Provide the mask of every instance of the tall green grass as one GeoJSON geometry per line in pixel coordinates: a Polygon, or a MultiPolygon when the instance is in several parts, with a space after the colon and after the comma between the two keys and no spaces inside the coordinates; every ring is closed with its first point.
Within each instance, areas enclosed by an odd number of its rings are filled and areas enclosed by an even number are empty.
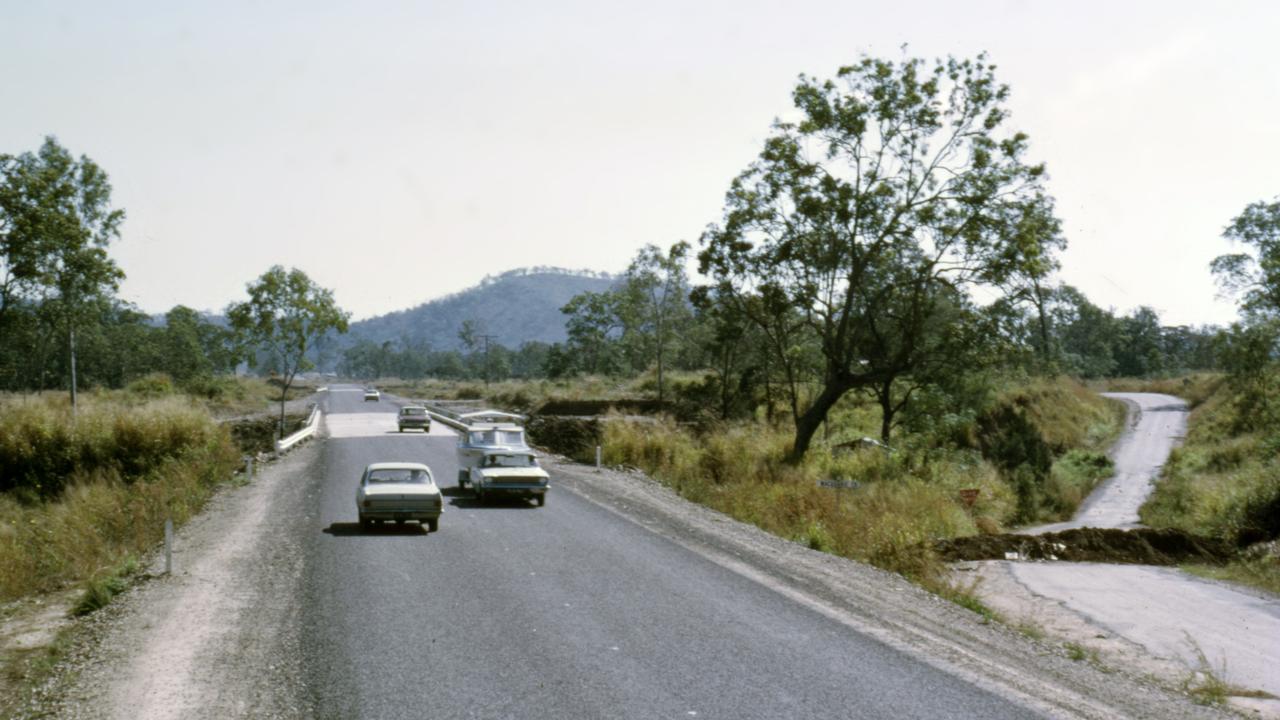
{"type": "Polygon", "coordinates": [[[603,458],[606,463],[637,466],[690,499],[781,536],[791,538],[818,549],[861,560],[927,583],[937,583],[942,574],[929,546],[932,539],[977,533],[983,518],[992,526],[1011,514],[1015,499],[994,468],[975,453],[962,451],[930,457],[913,457],[872,448],[834,455],[826,447],[816,447],[798,467],[782,462],[792,438],[788,430],[755,424],[725,425],[697,437],[668,419],[650,423],[616,419],[604,424],[603,458]],[[819,479],[856,479],[861,486],[853,491],[819,486],[819,479]],[[978,488],[978,501],[968,510],[958,497],[961,488],[978,488]]]}
{"type": "Polygon", "coordinates": [[[1243,544],[1275,538],[1280,531],[1280,462],[1280,428],[1243,432],[1238,429],[1246,424],[1239,422],[1240,400],[1224,385],[1190,414],[1188,434],[1182,446],[1174,450],[1164,468],[1163,476],[1149,500],[1140,511],[1143,522],[1154,527],[1171,527],[1243,544]]]}
{"type": "Polygon", "coordinates": [[[198,511],[218,483],[228,480],[239,463],[239,454],[227,434],[205,411],[179,396],[129,402],[88,397],[74,419],[61,397],[7,398],[0,402],[0,465],[7,491],[0,494],[0,600],[94,581],[159,540],[166,517],[180,524],[198,511]]]}

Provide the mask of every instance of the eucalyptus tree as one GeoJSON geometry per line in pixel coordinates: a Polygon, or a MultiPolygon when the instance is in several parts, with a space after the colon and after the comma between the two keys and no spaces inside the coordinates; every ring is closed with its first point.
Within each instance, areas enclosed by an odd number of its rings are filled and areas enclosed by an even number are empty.
{"type": "Polygon", "coordinates": [[[1235,324],[1223,336],[1219,351],[1222,362],[1247,407],[1255,409],[1259,423],[1272,422],[1275,409],[1272,399],[1276,392],[1277,358],[1280,354],[1280,198],[1270,202],[1253,202],[1228,225],[1223,234],[1226,239],[1246,246],[1247,252],[1222,255],[1212,260],[1211,269],[1224,291],[1239,298],[1242,322],[1235,324]]]}
{"type": "Polygon", "coordinates": [[[107,253],[109,243],[118,236],[125,211],[111,207],[111,186],[106,172],[86,156],[76,158],[50,135],[37,151],[14,156],[0,154],[0,329],[17,302],[40,304],[42,312],[64,336],[69,353],[70,391],[73,408],[76,400],[75,337],[76,325],[87,317],[95,299],[111,297],[124,275],[107,253]]]}
{"type": "Polygon", "coordinates": [[[1242,213],[1231,221],[1222,234],[1229,241],[1242,244],[1251,251],[1218,256],[1211,262],[1211,269],[1224,291],[1239,297],[1245,313],[1271,317],[1280,317],[1280,199],[1270,202],[1258,202],[1248,205],[1242,213]]]}
{"type": "Polygon", "coordinates": [[[287,271],[277,264],[247,286],[249,300],[229,305],[226,314],[251,363],[257,362],[258,351],[264,351],[281,376],[280,413],[280,428],[284,425],[287,394],[298,373],[313,366],[306,353],[317,339],[332,331],[347,332],[350,314],[337,306],[331,290],[319,286],[302,271],[293,267],[287,271]]]}
{"type": "Polygon", "coordinates": [[[813,435],[836,402],[850,391],[871,388],[919,368],[940,300],[950,292],[962,295],[977,284],[997,289],[1019,273],[1035,273],[1064,241],[1052,230],[1052,203],[1043,189],[1044,166],[1026,162],[1028,136],[1008,129],[1008,88],[995,80],[994,67],[981,55],[975,59],[885,61],[867,57],[825,81],[802,76],[794,90],[795,119],[777,122],[759,157],[729,187],[722,223],[710,226],[701,238],[700,270],[712,278],[722,292],[743,296],[777,294],[779,304],[795,311],[821,353],[822,368],[818,395],[796,414],[792,462],[804,457],[813,435]]]}
{"type": "Polygon", "coordinates": [[[639,251],[623,276],[623,283],[617,291],[619,298],[618,309],[625,331],[623,341],[629,343],[640,366],[657,365],[657,400],[664,400],[664,376],[672,346],[693,317],[689,299],[690,288],[685,267],[689,244],[679,241],[665,251],[654,245],[647,245],[639,251]]]}

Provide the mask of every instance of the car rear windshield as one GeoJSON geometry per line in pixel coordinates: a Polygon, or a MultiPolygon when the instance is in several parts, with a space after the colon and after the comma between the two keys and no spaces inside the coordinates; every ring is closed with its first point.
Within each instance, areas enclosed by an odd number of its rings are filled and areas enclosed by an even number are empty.
{"type": "Polygon", "coordinates": [[[422,416],[426,414],[426,410],[422,408],[407,407],[402,409],[401,413],[404,415],[413,416],[422,416]]]}
{"type": "Polygon", "coordinates": [[[378,469],[370,471],[367,482],[371,484],[405,483],[416,484],[424,484],[430,481],[430,474],[420,469],[403,469],[394,468],[390,469],[378,469]]]}

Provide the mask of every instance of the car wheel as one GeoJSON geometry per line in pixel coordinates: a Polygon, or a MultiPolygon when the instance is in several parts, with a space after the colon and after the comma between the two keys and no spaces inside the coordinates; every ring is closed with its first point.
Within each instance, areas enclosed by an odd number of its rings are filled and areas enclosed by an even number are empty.
{"type": "Polygon", "coordinates": [[[536,506],[541,507],[545,506],[545,499],[546,501],[545,495],[538,495],[535,499],[536,506]]]}
{"type": "Polygon", "coordinates": [[[373,520],[361,516],[359,520],[360,525],[363,530],[368,530],[372,529],[373,525],[373,520]]]}
{"type": "Polygon", "coordinates": [[[403,427],[399,427],[398,430],[401,433],[405,432],[403,427]]]}
{"type": "Polygon", "coordinates": [[[465,488],[467,483],[467,472],[461,469],[458,473],[458,477],[457,482],[459,488],[465,488]]]}
{"type": "Polygon", "coordinates": [[[406,523],[404,519],[396,519],[395,522],[397,526],[402,526],[406,523]]]}
{"type": "Polygon", "coordinates": [[[438,525],[439,521],[437,517],[426,521],[426,525],[429,532],[434,532],[438,531],[438,525]]]}

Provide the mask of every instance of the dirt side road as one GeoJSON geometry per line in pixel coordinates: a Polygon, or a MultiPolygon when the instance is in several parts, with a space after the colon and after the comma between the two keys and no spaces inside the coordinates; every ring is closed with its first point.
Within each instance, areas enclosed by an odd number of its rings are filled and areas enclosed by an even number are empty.
{"type": "MultiPolygon", "coordinates": [[[[1199,682],[1193,674],[1206,670],[1237,689],[1280,695],[1280,600],[1261,592],[1197,578],[1173,568],[1081,562],[990,561],[958,564],[957,575],[979,578],[977,589],[982,599],[1012,623],[1084,649],[1104,663],[1163,678],[1166,683],[1199,682]]],[[[1181,399],[1167,395],[1143,393],[1107,394],[1136,408],[1130,427],[1113,448],[1116,476],[1099,486],[1072,520],[1022,531],[1035,534],[1078,528],[1131,528],[1137,526],[1138,510],[1150,493],[1165,461],[1186,432],[1187,408],[1181,399]]],[[[1261,717],[1280,718],[1280,700],[1235,697],[1229,701],[1238,708],[1261,717]]]]}

